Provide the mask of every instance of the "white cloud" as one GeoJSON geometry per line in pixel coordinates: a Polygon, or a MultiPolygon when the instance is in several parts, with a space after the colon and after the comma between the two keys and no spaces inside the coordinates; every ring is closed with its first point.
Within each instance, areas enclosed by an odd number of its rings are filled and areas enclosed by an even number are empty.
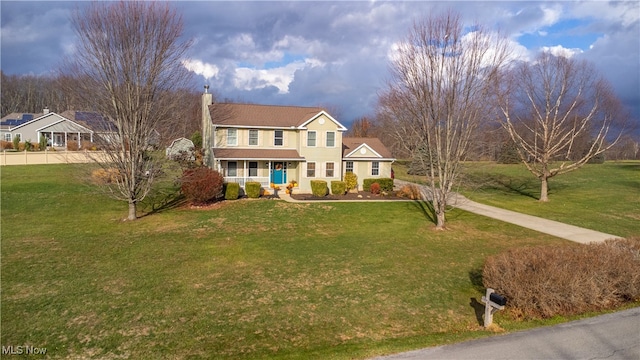
{"type": "Polygon", "coordinates": [[[583,53],[583,50],[578,48],[566,48],[561,45],[555,45],[557,46],[547,47],[542,47],[541,50],[545,52],[548,52],[555,56],[561,56],[566,58],[570,58],[576,55],[583,53]]]}
{"type": "Polygon", "coordinates": [[[323,63],[314,59],[307,59],[303,61],[296,61],[283,66],[269,69],[257,69],[246,67],[239,67],[235,69],[234,85],[238,88],[247,91],[275,86],[280,94],[289,94],[289,85],[294,79],[296,71],[306,68],[321,67],[323,63]]]}
{"type": "Polygon", "coordinates": [[[219,72],[219,68],[216,65],[203,62],[199,60],[188,59],[182,61],[183,66],[188,70],[194,72],[195,74],[203,76],[205,79],[209,80],[217,76],[219,72]]]}

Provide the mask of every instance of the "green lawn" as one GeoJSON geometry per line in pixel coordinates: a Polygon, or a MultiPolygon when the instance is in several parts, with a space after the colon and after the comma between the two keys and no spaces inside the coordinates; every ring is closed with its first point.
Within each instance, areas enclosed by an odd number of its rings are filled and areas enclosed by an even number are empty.
{"type": "MultiPolygon", "coordinates": [[[[209,209],[176,207],[145,216],[134,222],[123,222],[127,204],[110,200],[81,182],[79,174],[85,173],[80,165],[1,167],[1,313],[2,345],[46,347],[50,358],[139,358],[298,359],[319,358],[350,359],[367,357],[490,335],[478,325],[483,291],[479,272],[486,256],[515,247],[566,242],[549,236],[456,210],[448,214],[448,231],[436,232],[419,205],[413,202],[294,204],[270,200],[240,200],[209,209]]],[[[499,312],[494,320],[507,331],[563,321],[559,318],[545,322],[518,322],[499,312]]]]}
{"type": "Polygon", "coordinates": [[[482,203],[571,224],[625,237],[640,235],[640,161],[630,161],[626,162],[607,162],[603,164],[588,164],[575,171],[552,178],[549,183],[549,203],[538,202],[541,182],[527,171],[524,165],[502,165],[491,163],[469,163],[465,169],[465,184],[462,192],[471,199],[482,203]]]}

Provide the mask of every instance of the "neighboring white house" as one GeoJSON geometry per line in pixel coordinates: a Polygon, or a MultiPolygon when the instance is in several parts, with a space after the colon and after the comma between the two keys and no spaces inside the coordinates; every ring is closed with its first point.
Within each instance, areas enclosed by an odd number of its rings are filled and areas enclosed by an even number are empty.
{"type": "Polygon", "coordinates": [[[364,178],[391,178],[391,164],[395,160],[383,144],[376,138],[346,138],[342,135],[348,130],[324,109],[317,107],[282,106],[222,103],[212,104],[212,95],[206,92],[203,96],[203,113],[202,130],[206,164],[224,174],[226,182],[236,182],[243,186],[248,181],[258,181],[266,188],[271,184],[284,185],[294,180],[298,183],[299,192],[311,192],[310,181],[315,179],[328,181],[342,180],[345,173],[351,171],[357,174],[360,189],[364,178]]]}

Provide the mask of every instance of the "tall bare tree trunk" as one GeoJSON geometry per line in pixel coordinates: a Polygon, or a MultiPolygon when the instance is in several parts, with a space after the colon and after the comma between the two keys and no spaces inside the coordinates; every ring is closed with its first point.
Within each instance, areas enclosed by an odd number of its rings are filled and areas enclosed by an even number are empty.
{"type": "Polygon", "coordinates": [[[406,39],[397,46],[397,51],[392,57],[391,67],[393,79],[389,82],[387,91],[381,97],[379,107],[379,117],[386,119],[397,139],[415,159],[425,163],[430,169],[427,181],[432,197],[431,201],[435,213],[436,229],[445,229],[448,196],[460,173],[462,161],[466,158],[472,138],[480,122],[492,117],[488,99],[492,97],[491,84],[502,66],[506,63],[509,53],[506,39],[485,30],[480,26],[473,26],[474,31],[468,31],[458,15],[450,12],[439,16],[434,16],[414,25],[406,39]]]}

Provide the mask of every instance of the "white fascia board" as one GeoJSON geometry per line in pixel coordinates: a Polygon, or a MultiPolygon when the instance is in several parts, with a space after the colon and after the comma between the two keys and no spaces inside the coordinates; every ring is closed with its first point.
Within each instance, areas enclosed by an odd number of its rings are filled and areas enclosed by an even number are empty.
{"type": "Polygon", "coordinates": [[[48,127],[53,126],[62,122],[67,121],[79,127],[84,129],[89,133],[94,133],[94,131],[85,127],[66,118],[60,116],[61,118],[60,120],[42,127],[41,128],[37,128],[36,131],[40,131],[45,128],[48,127]]]}
{"type": "MultiPolygon", "coordinates": [[[[363,143],[351,152],[346,155],[345,158],[347,158],[349,157],[358,151],[362,148],[365,147],[377,156],[377,158],[382,158],[382,156],[375,151],[369,146],[365,143],[363,143]]],[[[357,159],[359,158],[354,158],[357,159]]],[[[366,158],[361,158],[364,159],[366,158]]]]}
{"type": "Polygon", "coordinates": [[[319,117],[323,115],[324,115],[328,118],[338,126],[338,131],[347,131],[348,129],[335,119],[329,114],[323,110],[309,119],[299,126],[298,125],[298,129],[303,130],[305,130],[307,125],[319,117]]]}

